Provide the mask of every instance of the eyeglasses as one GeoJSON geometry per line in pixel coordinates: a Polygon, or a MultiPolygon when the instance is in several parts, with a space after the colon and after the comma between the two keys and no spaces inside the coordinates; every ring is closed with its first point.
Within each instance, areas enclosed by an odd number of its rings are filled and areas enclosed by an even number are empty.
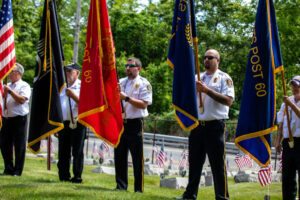
{"type": "Polygon", "coordinates": [[[211,56],[203,56],[203,60],[207,59],[206,58],[210,60],[211,60],[215,58],[217,59],[217,57],[211,56]]]}
{"type": "Polygon", "coordinates": [[[134,64],[125,64],[125,68],[130,67],[128,68],[138,67],[134,64]]]}
{"type": "Polygon", "coordinates": [[[67,71],[65,72],[71,72],[73,70],[69,68],[64,69],[67,71]]]}
{"type": "Polygon", "coordinates": [[[18,72],[20,71],[14,70],[10,71],[13,72],[18,72]]]}

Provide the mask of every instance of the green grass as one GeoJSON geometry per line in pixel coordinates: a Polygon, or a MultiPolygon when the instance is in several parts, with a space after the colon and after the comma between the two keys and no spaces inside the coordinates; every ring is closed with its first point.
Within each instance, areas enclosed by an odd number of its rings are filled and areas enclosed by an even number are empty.
{"type": "MultiPolygon", "coordinates": [[[[27,157],[25,163],[24,171],[21,177],[4,176],[0,176],[0,200],[25,200],[29,199],[34,200],[57,199],[61,199],[65,200],[69,199],[80,200],[84,199],[93,200],[120,200],[124,199],[129,200],[141,199],[150,200],[171,199],[182,194],[184,190],[179,190],[163,188],[159,187],[160,178],[157,176],[145,176],[145,190],[143,194],[137,194],[133,192],[133,178],[132,169],[129,170],[129,186],[128,191],[112,191],[115,186],[115,177],[111,175],[92,173],[91,170],[99,166],[84,166],[83,178],[84,182],[83,184],[75,184],[58,181],[57,166],[54,164],[51,165],[51,171],[46,170],[46,160],[38,158],[27,157]]],[[[265,194],[267,194],[267,187],[262,187],[257,183],[234,183],[233,178],[228,178],[230,199],[235,200],[262,200],[265,194]]],[[[199,189],[198,199],[207,200],[214,200],[214,191],[213,187],[203,187],[199,189]]],[[[281,183],[273,183],[270,187],[271,200],[281,199],[281,183]]],[[[4,170],[2,157],[0,155],[0,172],[4,170]]]]}

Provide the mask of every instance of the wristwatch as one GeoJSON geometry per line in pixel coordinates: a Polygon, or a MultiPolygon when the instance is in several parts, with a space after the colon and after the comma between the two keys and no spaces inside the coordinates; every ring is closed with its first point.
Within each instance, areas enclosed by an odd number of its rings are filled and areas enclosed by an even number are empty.
{"type": "Polygon", "coordinates": [[[13,92],[10,90],[7,91],[9,95],[10,94],[13,92]]]}
{"type": "Polygon", "coordinates": [[[129,98],[131,97],[127,96],[126,95],[125,102],[127,102],[131,99],[129,98]]]}

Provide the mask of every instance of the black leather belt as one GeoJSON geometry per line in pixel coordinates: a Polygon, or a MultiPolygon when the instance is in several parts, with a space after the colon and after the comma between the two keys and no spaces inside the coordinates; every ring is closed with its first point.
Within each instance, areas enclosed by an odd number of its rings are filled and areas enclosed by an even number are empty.
{"type": "Polygon", "coordinates": [[[204,127],[205,126],[213,125],[220,122],[224,122],[224,119],[219,119],[221,120],[213,120],[207,121],[199,120],[199,125],[204,127]]]}
{"type": "Polygon", "coordinates": [[[17,119],[23,118],[27,117],[27,115],[21,116],[17,115],[19,116],[11,117],[3,117],[8,120],[17,119]]]}
{"type": "Polygon", "coordinates": [[[133,119],[123,119],[123,122],[126,123],[133,123],[138,122],[144,119],[142,118],[135,118],[133,119]]]}

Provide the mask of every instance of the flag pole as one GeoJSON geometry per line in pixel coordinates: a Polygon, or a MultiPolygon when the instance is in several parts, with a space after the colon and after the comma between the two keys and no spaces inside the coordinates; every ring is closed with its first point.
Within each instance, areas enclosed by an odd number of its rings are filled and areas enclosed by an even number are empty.
{"type": "Polygon", "coordinates": [[[50,160],[51,158],[51,135],[48,136],[47,145],[47,170],[49,170],[50,172],[51,168],[50,160]]]}
{"type": "Polygon", "coordinates": [[[274,171],[276,171],[277,157],[277,151],[275,151],[275,160],[274,171]]]}
{"type": "MultiPolygon", "coordinates": [[[[288,111],[288,107],[289,106],[285,105],[285,109],[287,120],[288,129],[289,137],[289,146],[291,149],[294,148],[294,140],[291,132],[290,123],[290,119],[288,111]]],[[[285,81],[284,75],[284,71],[282,69],[281,72],[281,76],[283,88],[284,96],[287,96],[285,81]]]]}
{"type": "MultiPolygon", "coordinates": [[[[71,101],[70,97],[68,97],[69,107],[70,111],[71,123],[74,124],[73,114],[71,105],[71,101]]],[[[66,87],[69,88],[69,86],[67,78],[66,70],[64,69],[65,78],[66,82],[66,87]]]]}
{"type": "Polygon", "coordinates": [[[154,157],[154,153],[153,146],[155,145],[156,139],[156,132],[157,120],[157,116],[154,120],[154,128],[153,133],[154,131],[153,135],[153,139],[152,152],[152,162],[151,163],[153,164],[154,157]]]}
{"type": "MultiPolygon", "coordinates": [[[[194,54],[196,67],[197,73],[197,80],[200,81],[200,70],[199,66],[198,51],[198,46],[197,44],[198,40],[197,38],[193,38],[194,44],[194,54]]],[[[199,95],[200,109],[203,109],[203,105],[201,92],[199,90],[199,95]]]]}
{"type": "MultiPolygon", "coordinates": [[[[4,110],[8,109],[7,108],[7,94],[4,100],[4,110]]],[[[7,85],[8,81],[8,79],[6,75],[5,79],[4,83],[5,81],[5,85],[7,85]]]]}
{"type": "MultiPolygon", "coordinates": [[[[197,73],[197,80],[200,81],[200,69],[199,65],[198,50],[198,44],[197,44],[198,42],[197,35],[194,39],[193,37],[194,51],[194,57],[197,73]]],[[[201,114],[204,110],[202,99],[202,96],[200,90],[199,92],[199,96],[200,112],[201,114]]],[[[191,5],[190,8],[190,16],[192,15],[191,10],[191,5]]],[[[194,29],[191,29],[191,33],[193,30],[194,29]]],[[[189,2],[190,4],[190,1],[189,2]]],[[[194,5],[193,6],[194,8],[194,5]]],[[[196,30],[196,27],[195,28],[196,30]]],[[[192,34],[193,36],[193,33],[192,34]]]]}

